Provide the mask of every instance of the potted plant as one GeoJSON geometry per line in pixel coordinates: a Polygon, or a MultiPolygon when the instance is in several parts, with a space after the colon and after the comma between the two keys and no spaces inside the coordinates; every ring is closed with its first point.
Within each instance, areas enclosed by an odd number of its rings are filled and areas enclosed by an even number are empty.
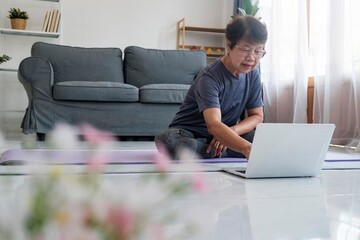
{"type": "Polygon", "coordinates": [[[0,56],[0,64],[8,61],[12,58],[6,55],[2,55],[4,56],[0,56]]]}
{"type": "Polygon", "coordinates": [[[253,1],[254,2],[253,4],[251,0],[243,0],[243,5],[242,3],[243,8],[238,8],[238,15],[250,15],[256,17],[260,20],[261,18],[262,17],[257,17],[257,12],[258,14],[259,8],[259,0],[253,1]]]}
{"type": "Polygon", "coordinates": [[[9,13],[8,18],[12,19],[11,20],[11,25],[13,29],[17,29],[24,30],[26,27],[26,21],[29,17],[27,12],[23,11],[22,11],[18,8],[12,8],[8,11],[9,13]]]}

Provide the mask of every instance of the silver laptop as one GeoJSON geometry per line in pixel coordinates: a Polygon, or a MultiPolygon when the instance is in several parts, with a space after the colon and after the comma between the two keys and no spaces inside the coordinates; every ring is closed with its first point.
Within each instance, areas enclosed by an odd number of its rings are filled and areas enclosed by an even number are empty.
{"type": "Polygon", "coordinates": [[[234,168],[224,168],[223,170],[229,173],[246,178],[265,178],[288,177],[313,177],[318,175],[322,167],[335,127],[335,124],[302,124],[280,123],[262,123],[257,126],[249,158],[246,169],[234,168]]]}

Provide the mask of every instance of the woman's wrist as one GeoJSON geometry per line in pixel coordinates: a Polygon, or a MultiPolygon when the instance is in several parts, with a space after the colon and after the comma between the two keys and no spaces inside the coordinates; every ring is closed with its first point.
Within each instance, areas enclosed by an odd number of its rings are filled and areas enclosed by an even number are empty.
{"type": "Polygon", "coordinates": [[[246,160],[247,158],[248,160],[250,155],[251,149],[252,144],[251,143],[246,141],[246,143],[245,143],[241,152],[246,158],[246,160]]]}

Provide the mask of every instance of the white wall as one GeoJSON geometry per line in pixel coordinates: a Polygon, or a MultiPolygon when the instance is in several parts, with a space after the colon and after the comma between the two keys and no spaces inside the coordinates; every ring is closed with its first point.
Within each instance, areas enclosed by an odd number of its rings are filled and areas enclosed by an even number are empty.
{"type": "Polygon", "coordinates": [[[231,17],[233,4],[233,0],[122,0],[62,0],[63,16],[62,22],[63,44],[85,46],[114,46],[124,49],[126,46],[133,45],[141,46],[147,48],[176,49],[176,28],[178,19],[185,17],[187,25],[206,27],[211,27],[224,28],[231,17]]]}

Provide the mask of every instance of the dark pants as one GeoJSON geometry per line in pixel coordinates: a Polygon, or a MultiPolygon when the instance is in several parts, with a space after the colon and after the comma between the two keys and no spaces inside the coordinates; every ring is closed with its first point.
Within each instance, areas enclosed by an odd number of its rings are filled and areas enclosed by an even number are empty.
{"type": "MultiPolygon", "coordinates": [[[[213,158],[213,152],[207,153],[206,154],[206,150],[209,144],[212,139],[194,137],[196,136],[190,131],[182,129],[174,128],[170,128],[155,136],[155,143],[160,152],[162,148],[166,149],[171,158],[175,159],[179,159],[179,152],[183,149],[187,149],[191,151],[196,153],[200,158],[213,158]]],[[[221,157],[226,157],[243,158],[246,157],[242,154],[234,151],[228,148],[222,155],[221,157]]],[[[247,140],[252,143],[255,131],[252,131],[241,136],[247,140]]]]}

